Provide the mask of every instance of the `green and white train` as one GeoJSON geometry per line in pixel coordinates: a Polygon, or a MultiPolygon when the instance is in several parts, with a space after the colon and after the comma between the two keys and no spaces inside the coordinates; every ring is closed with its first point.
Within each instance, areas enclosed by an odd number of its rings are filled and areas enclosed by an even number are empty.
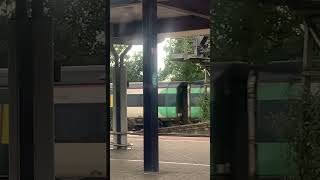
{"type": "MultiPolygon", "coordinates": [[[[184,124],[188,122],[197,122],[201,120],[201,113],[199,105],[199,100],[201,95],[204,91],[203,83],[197,84],[189,84],[186,82],[160,82],[158,85],[158,115],[160,126],[168,126],[176,124],[184,124]]],[[[143,82],[131,82],[127,90],[127,115],[129,123],[129,128],[135,126],[143,126],[143,82]]]]}
{"type": "MultiPolygon", "coordinates": [[[[96,171],[105,174],[105,141],[106,133],[105,126],[106,120],[105,107],[106,97],[105,93],[104,66],[90,66],[88,67],[62,67],[61,77],[61,81],[54,84],[55,136],[55,155],[56,177],[79,177],[79,179],[89,177],[96,171]]],[[[198,103],[200,95],[203,90],[203,84],[200,83],[191,85],[185,82],[159,82],[159,107],[158,111],[159,121],[162,126],[168,126],[171,124],[180,124],[189,121],[200,121],[200,113],[198,103]]],[[[0,69],[0,170],[0,178],[8,176],[8,153],[9,135],[8,131],[9,127],[9,106],[7,69],[0,69]]],[[[129,84],[127,91],[127,114],[129,125],[132,129],[142,125],[143,119],[143,87],[141,82],[134,82],[129,84]]],[[[113,97],[111,92],[111,106],[113,97]]]]}

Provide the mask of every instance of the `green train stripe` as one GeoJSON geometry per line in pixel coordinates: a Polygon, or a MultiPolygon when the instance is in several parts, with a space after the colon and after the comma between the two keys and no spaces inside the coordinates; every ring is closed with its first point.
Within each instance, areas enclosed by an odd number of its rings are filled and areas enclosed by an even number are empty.
{"type": "Polygon", "coordinates": [[[258,176],[287,176],[294,175],[296,171],[295,170],[294,163],[290,159],[288,153],[288,144],[284,143],[257,143],[257,172],[256,172],[258,176]]]}
{"type": "Polygon", "coordinates": [[[175,88],[166,88],[162,90],[158,93],[161,94],[177,94],[177,89],[175,88]]]}
{"type": "MultiPolygon", "coordinates": [[[[168,118],[173,118],[177,117],[176,107],[158,107],[158,111],[159,117],[168,118]]],[[[201,111],[200,107],[191,107],[191,118],[200,118],[201,116],[201,111]]]]}
{"type": "MultiPolygon", "coordinates": [[[[201,88],[191,88],[191,93],[201,93],[201,88]]],[[[203,92],[203,91],[202,90],[202,92],[203,92]]]]}
{"type": "MultiPolygon", "coordinates": [[[[202,88],[191,88],[191,93],[204,93],[204,89],[205,90],[202,86],[202,88]]],[[[207,88],[207,92],[209,93],[210,92],[210,88],[208,86],[207,88]]]]}
{"type": "Polygon", "coordinates": [[[159,117],[166,118],[173,118],[177,117],[176,107],[158,107],[158,111],[159,117]]]}
{"type": "Polygon", "coordinates": [[[201,108],[199,107],[191,107],[191,118],[200,118],[201,117],[201,113],[199,112],[201,112],[201,108]]]}
{"type": "Polygon", "coordinates": [[[290,98],[292,98],[298,95],[301,90],[300,86],[298,84],[280,83],[258,83],[257,92],[257,99],[260,100],[286,100],[290,98]]]}

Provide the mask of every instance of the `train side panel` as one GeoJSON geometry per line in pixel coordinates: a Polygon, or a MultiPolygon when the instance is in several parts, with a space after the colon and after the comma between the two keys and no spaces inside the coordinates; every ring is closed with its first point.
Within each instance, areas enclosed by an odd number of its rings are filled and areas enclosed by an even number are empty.
{"type": "MultiPolygon", "coordinates": [[[[205,88],[202,86],[191,86],[191,89],[189,97],[190,97],[190,104],[189,104],[191,112],[190,115],[191,117],[189,118],[194,119],[201,119],[201,111],[200,102],[202,94],[205,92],[205,88]]],[[[210,92],[210,88],[208,87],[207,86],[207,90],[208,94],[210,92]]]]}
{"type": "Polygon", "coordinates": [[[263,81],[257,83],[257,111],[256,134],[256,148],[257,152],[256,161],[256,173],[259,178],[257,179],[263,179],[267,177],[279,178],[291,176],[295,174],[295,170],[294,163],[290,159],[287,135],[285,134],[286,130],[286,125],[290,122],[285,122],[283,118],[280,118],[280,115],[288,111],[288,100],[293,98],[298,95],[299,90],[301,86],[297,83],[291,84],[287,81],[279,82],[269,82],[263,81]]]}

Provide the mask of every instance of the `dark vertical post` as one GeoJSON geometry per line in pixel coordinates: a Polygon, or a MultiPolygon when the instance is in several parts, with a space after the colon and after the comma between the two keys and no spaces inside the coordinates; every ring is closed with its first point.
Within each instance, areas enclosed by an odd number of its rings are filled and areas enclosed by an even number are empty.
{"type": "Polygon", "coordinates": [[[110,0],[105,0],[105,69],[106,89],[106,137],[106,179],[109,180],[111,179],[110,174],[110,122],[111,124],[110,109],[110,0]]]}
{"type": "Polygon", "coordinates": [[[143,49],[143,81],[144,103],[144,170],[147,172],[159,172],[159,162],[158,137],[158,85],[157,62],[157,0],[143,0],[143,36],[144,40],[143,49]]]}
{"type": "Polygon", "coordinates": [[[53,80],[53,41],[52,34],[51,19],[43,16],[43,0],[34,0],[32,3],[32,20],[27,16],[26,1],[16,1],[16,20],[10,48],[9,75],[10,103],[10,142],[9,153],[10,163],[9,176],[10,180],[20,180],[24,179],[33,180],[54,180],[54,146],[53,103],[53,88],[52,84],[53,80]]]}
{"type": "Polygon", "coordinates": [[[16,17],[13,23],[10,45],[9,74],[10,112],[9,135],[9,180],[31,179],[30,180],[34,179],[34,159],[33,154],[34,150],[33,145],[33,89],[33,83],[32,78],[33,76],[31,38],[31,29],[30,22],[27,16],[26,0],[16,1],[16,17]]]}
{"type": "MultiPolygon", "coordinates": [[[[115,136],[117,136],[117,145],[119,145],[121,144],[121,133],[120,135],[121,129],[121,105],[120,88],[120,78],[121,80],[120,67],[119,62],[120,60],[118,55],[115,55],[116,52],[116,50],[114,50],[115,53],[112,55],[114,55],[115,64],[114,69],[115,73],[113,74],[116,76],[112,77],[115,79],[115,84],[113,84],[113,95],[117,96],[116,97],[115,105],[116,111],[116,127],[112,127],[115,128],[117,133],[119,133],[115,136]]],[[[117,147],[119,146],[115,146],[117,147]]]]}
{"type": "MultiPolygon", "coordinates": [[[[53,28],[52,17],[49,17],[49,14],[44,14],[44,0],[32,0],[32,7],[32,65],[34,70],[32,79],[33,83],[33,123],[34,131],[33,135],[34,147],[34,180],[55,180],[54,161],[54,122],[53,87],[54,74],[53,41],[53,28]]],[[[53,7],[49,7],[51,11],[53,7]]]]}
{"type": "Polygon", "coordinates": [[[54,82],[60,82],[61,80],[61,63],[57,61],[55,61],[54,64],[54,82]]]}

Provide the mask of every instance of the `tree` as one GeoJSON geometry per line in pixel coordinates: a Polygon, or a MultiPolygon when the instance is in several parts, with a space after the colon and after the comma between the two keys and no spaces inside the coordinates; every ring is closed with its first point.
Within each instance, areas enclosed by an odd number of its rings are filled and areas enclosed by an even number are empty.
{"type": "Polygon", "coordinates": [[[8,18],[12,16],[14,8],[15,8],[15,2],[12,0],[0,0],[0,17],[3,16],[1,17],[6,17],[8,18]]]}
{"type": "Polygon", "coordinates": [[[289,154],[295,164],[296,172],[294,179],[299,180],[310,180],[319,179],[320,175],[320,142],[320,112],[320,91],[310,92],[306,91],[302,91],[298,96],[291,100],[289,106],[289,110],[284,117],[284,119],[289,126],[287,129],[290,129],[289,133],[289,154]]]}
{"type": "Polygon", "coordinates": [[[73,36],[75,40],[73,45],[77,47],[80,51],[88,53],[90,55],[104,55],[104,38],[100,39],[102,38],[104,33],[104,21],[105,23],[104,14],[104,4],[105,6],[104,0],[68,0],[65,6],[66,7],[63,21],[64,20],[73,36]]]}
{"type": "Polygon", "coordinates": [[[166,47],[165,45],[165,50],[167,53],[165,60],[165,67],[164,69],[160,71],[159,76],[160,80],[183,81],[190,81],[203,80],[204,78],[204,69],[199,64],[195,64],[190,62],[185,62],[175,61],[174,58],[174,54],[185,53],[189,54],[194,52],[192,51],[194,51],[192,46],[193,40],[192,38],[186,38],[182,39],[172,39],[168,40],[166,47]]]}
{"type": "Polygon", "coordinates": [[[125,64],[127,68],[127,81],[130,82],[142,82],[143,80],[143,56],[142,52],[137,52],[128,58],[125,62],[125,64]]]}
{"type": "Polygon", "coordinates": [[[293,58],[301,57],[303,48],[303,30],[301,29],[302,19],[296,15],[286,6],[270,6],[264,5],[253,0],[239,1],[230,1],[218,0],[213,3],[214,8],[211,12],[211,56],[214,61],[233,61],[237,60],[246,61],[252,63],[261,63],[273,60],[286,60],[293,58]]]}

